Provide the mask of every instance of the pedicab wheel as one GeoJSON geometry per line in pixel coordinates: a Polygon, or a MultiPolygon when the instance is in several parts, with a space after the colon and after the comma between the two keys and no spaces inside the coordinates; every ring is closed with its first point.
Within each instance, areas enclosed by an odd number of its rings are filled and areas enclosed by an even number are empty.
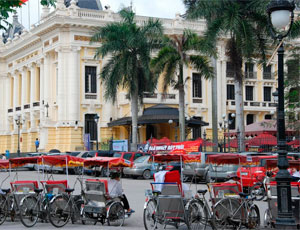
{"type": "Polygon", "coordinates": [[[70,202],[69,202],[67,197],[62,195],[60,195],[51,200],[51,201],[49,205],[49,212],[48,210],[49,219],[50,223],[57,228],[62,227],[67,224],[71,216],[71,207],[70,202]]]}
{"type": "Polygon", "coordinates": [[[6,196],[0,195],[0,225],[2,225],[5,221],[7,217],[8,211],[8,203],[5,197],[6,196]]]}
{"type": "Polygon", "coordinates": [[[203,202],[197,199],[192,199],[188,204],[188,208],[187,206],[188,213],[189,229],[191,230],[206,229],[208,226],[209,225],[208,221],[208,211],[204,205],[203,202]]]}
{"type": "Polygon", "coordinates": [[[273,226],[271,220],[272,219],[270,210],[268,209],[266,209],[264,215],[264,227],[268,228],[272,228],[273,226]]]}
{"type": "Polygon", "coordinates": [[[263,183],[259,182],[255,184],[250,188],[250,194],[253,196],[255,196],[255,200],[259,201],[263,200],[266,195],[266,192],[264,186],[263,188],[263,183]]]}
{"type": "Polygon", "coordinates": [[[108,213],[107,222],[109,226],[122,226],[124,223],[125,217],[125,213],[124,208],[120,202],[113,202],[109,207],[108,213]]]}
{"type": "Polygon", "coordinates": [[[239,207],[240,203],[239,203],[238,199],[228,197],[228,198],[221,199],[221,200],[217,202],[213,208],[214,212],[213,214],[214,220],[214,225],[215,229],[221,230],[236,229],[240,229],[242,221],[242,216],[240,211],[236,213],[235,212],[239,207]]]}
{"type": "Polygon", "coordinates": [[[20,219],[22,223],[25,227],[32,227],[37,223],[39,216],[39,205],[37,200],[36,197],[32,196],[28,196],[26,197],[25,197],[21,200],[19,209],[20,213],[20,219]]]}
{"type": "Polygon", "coordinates": [[[144,209],[143,218],[144,222],[144,226],[146,230],[151,230],[155,228],[156,226],[156,219],[155,215],[157,203],[156,202],[154,199],[150,199],[147,203],[145,208],[144,209]]]}
{"type": "Polygon", "coordinates": [[[254,206],[251,206],[249,211],[248,214],[248,221],[247,225],[248,229],[256,229],[260,227],[260,215],[258,207],[256,205],[252,205],[254,206]]]}

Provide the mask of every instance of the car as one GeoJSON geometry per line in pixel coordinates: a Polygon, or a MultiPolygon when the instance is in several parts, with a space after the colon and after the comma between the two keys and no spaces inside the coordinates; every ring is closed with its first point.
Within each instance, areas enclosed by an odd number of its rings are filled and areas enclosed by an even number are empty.
{"type": "Polygon", "coordinates": [[[132,166],[124,168],[123,171],[124,176],[126,176],[134,178],[141,177],[144,179],[148,179],[152,178],[157,169],[158,164],[156,163],[150,162],[151,155],[146,155],[140,157],[135,160],[134,161],[132,166]]]}
{"type": "MultiPolygon", "coordinates": [[[[140,157],[146,155],[150,155],[149,153],[141,152],[115,152],[113,155],[113,157],[125,159],[123,160],[131,166],[132,166],[134,161],[135,160],[140,157]]],[[[109,173],[107,168],[105,167],[100,167],[96,170],[98,170],[97,175],[106,176],[108,176],[109,173]]],[[[120,171],[123,175],[123,169],[117,168],[113,168],[109,169],[110,173],[112,171],[120,171]]]]}
{"type": "Polygon", "coordinates": [[[199,178],[199,180],[203,180],[207,183],[210,182],[210,179],[208,171],[209,171],[209,164],[206,163],[207,157],[209,155],[219,154],[217,153],[219,152],[192,152],[190,154],[199,156],[200,162],[187,163],[184,168],[183,173],[185,177],[188,177],[188,181],[189,180],[193,179],[197,181],[199,178]]]}

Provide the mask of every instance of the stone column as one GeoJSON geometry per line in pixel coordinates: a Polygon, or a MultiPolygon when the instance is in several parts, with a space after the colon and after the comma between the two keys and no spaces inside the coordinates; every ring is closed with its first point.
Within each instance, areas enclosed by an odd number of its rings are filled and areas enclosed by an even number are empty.
{"type": "MultiPolygon", "coordinates": [[[[5,86],[4,91],[5,89],[5,93],[7,96],[7,100],[5,100],[6,107],[6,111],[8,114],[8,109],[12,108],[11,103],[12,98],[10,97],[12,96],[11,91],[11,82],[12,78],[10,74],[8,74],[8,75],[5,82],[5,86]]],[[[6,121],[5,127],[6,125],[6,132],[8,133],[10,130],[10,123],[8,118],[6,118],[5,123],[6,121]]]]}
{"type": "Polygon", "coordinates": [[[34,64],[33,63],[30,67],[30,100],[31,111],[30,116],[31,130],[35,129],[36,128],[36,124],[34,114],[34,110],[33,103],[36,102],[36,65],[34,64]]]}
{"type": "Polygon", "coordinates": [[[44,64],[42,60],[39,60],[37,63],[37,64],[40,69],[40,73],[39,71],[40,77],[39,93],[40,95],[40,121],[42,122],[44,119],[44,110],[45,104],[48,102],[45,102],[44,97],[44,64]]]}
{"type": "Polygon", "coordinates": [[[19,72],[21,72],[22,84],[21,92],[22,94],[21,102],[22,110],[24,109],[24,105],[26,104],[27,92],[27,70],[28,69],[24,68],[19,72]]]}
{"type": "Polygon", "coordinates": [[[14,112],[15,110],[18,105],[19,90],[18,89],[18,74],[16,71],[13,76],[14,81],[13,90],[13,106],[14,112]]]}
{"type": "MultiPolygon", "coordinates": [[[[41,66],[41,78],[43,79],[41,82],[41,90],[43,90],[43,99],[45,104],[47,104],[47,102],[50,106],[50,56],[47,52],[44,56],[44,60],[42,65],[41,66]]],[[[50,113],[49,116],[50,118],[50,113]]],[[[49,108],[48,109],[49,111],[49,108]]]]}
{"type": "Polygon", "coordinates": [[[58,54],[58,61],[57,86],[57,93],[56,103],[58,106],[58,119],[57,117],[58,122],[61,122],[66,120],[66,113],[69,108],[66,103],[67,99],[67,88],[70,88],[65,85],[65,81],[67,66],[68,56],[65,54],[69,51],[62,49],[64,48],[59,48],[55,50],[58,54]]]}
{"type": "Polygon", "coordinates": [[[71,47],[69,54],[68,53],[69,59],[68,68],[68,72],[66,75],[66,80],[68,87],[69,92],[68,93],[68,103],[67,101],[68,109],[68,115],[67,120],[69,120],[70,121],[72,126],[75,125],[75,121],[79,121],[80,117],[80,84],[79,63],[79,53],[80,47],[71,47]]]}

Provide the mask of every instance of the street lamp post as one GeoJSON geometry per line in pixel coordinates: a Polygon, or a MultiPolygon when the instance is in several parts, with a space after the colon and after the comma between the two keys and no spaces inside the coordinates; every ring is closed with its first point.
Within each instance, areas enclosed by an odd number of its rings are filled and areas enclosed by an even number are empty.
{"type": "Polygon", "coordinates": [[[15,121],[17,126],[18,126],[18,145],[17,152],[17,156],[20,157],[20,126],[24,124],[25,123],[25,119],[23,119],[25,118],[21,119],[21,114],[17,114],[14,118],[15,121]]]}
{"type": "Polygon", "coordinates": [[[224,136],[224,141],[223,139],[224,145],[224,152],[226,152],[226,129],[228,134],[227,140],[228,144],[228,152],[230,152],[230,145],[229,141],[230,143],[229,132],[229,126],[232,124],[233,120],[234,116],[235,118],[235,113],[231,113],[231,118],[232,118],[231,120],[228,113],[228,116],[225,115],[227,114],[223,114],[223,116],[222,114],[223,122],[219,122],[219,124],[222,129],[223,126],[224,134],[223,132],[224,136]],[[227,117],[227,119],[225,118],[227,117]]]}
{"type": "MultiPolygon", "coordinates": [[[[178,129],[176,122],[175,123],[175,127],[174,125],[175,129],[175,141],[176,143],[178,138],[177,131],[178,133],[177,127],[178,129]]],[[[171,118],[168,122],[170,125],[174,123],[174,122],[171,118]]]]}
{"type": "Polygon", "coordinates": [[[277,118],[278,151],[278,165],[279,171],[276,176],[278,200],[278,216],[276,220],[276,227],[282,229],[289,229],[296,228],[295,220],[293,216],[291,196],[291,177],[287,169],[289,166],[287,158],[286,140],[285,131],[284,97],[284,53],[283,38],[289,34],[293,23],[295,5],[293,1],[283,0],[272,0],[267,7],[267,11],[269,18],[269,25],[271,33],[274,39],[279,41],[278,58],[278,95],[277,118]]]}
{"type": "Polygon", "coordinates": [[[96,150],[100,149],[98,147],[98,125],[99,119],[100,117],[96,114],[94,117],[94,119],[96,123],[97,130],[96,135],[96,150]]]}

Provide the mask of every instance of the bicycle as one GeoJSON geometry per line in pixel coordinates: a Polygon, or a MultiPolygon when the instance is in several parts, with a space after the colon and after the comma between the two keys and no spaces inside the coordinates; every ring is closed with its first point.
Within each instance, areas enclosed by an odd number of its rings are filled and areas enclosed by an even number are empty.
{"type": "Polygon", "coordinates": [[[34,189],[35,194],[30,194],[21,199],[20,205],[19,210],[20,208],[20,219],[22,223],[25,227],[33,227],[37,222],[39,218],[43,220],[43,221],[47,221],[47,213],[49,200],[51,200],[51,196],[48,196],[44,194],[42,194],[43,190],[44,189],[34,189]]]}
{"type": "Polygon", "coordinates": [[[240,198],[230,197],[226,197],[217,202],[214,207],[215,227],[218,229],[240,229],[242,225],[249,229],[254,229],[260,226],[260,215],[259,211],[258,206],[253,203],[256,197],[249,197],[248,194],[243,193],[239,193],[240,198]]]}
{"type": "Polygon", "coordinates": [[[81,198],[81,195],[79,195],[73,196],[72,193],[75,189],[66,188],[64,193],[59,194],[55,195],[49,203],[48,210],[48,217],[51,224],[57,228],[65,226],[69,221],[71,219],[72,223],[75,223],[76,221],[81,219],[81,208],[84,202],[81,198]]]}

